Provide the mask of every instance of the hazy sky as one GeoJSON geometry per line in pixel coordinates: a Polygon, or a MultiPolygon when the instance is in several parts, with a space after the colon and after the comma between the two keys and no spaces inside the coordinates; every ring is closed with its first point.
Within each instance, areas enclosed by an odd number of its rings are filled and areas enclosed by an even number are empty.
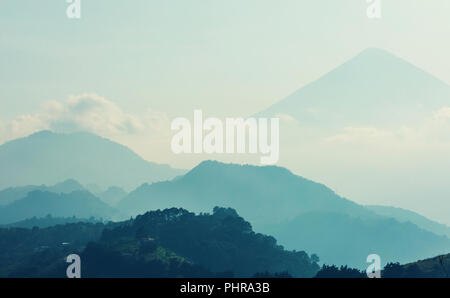
{"type": "MultiPolygon", "coordinates": [[[[193,109],[200,108],[209,116],[246,116],[259,112],[369,47],[386,49],[450,84],[450,0],[382,0],[382,19],[368,19],[366,0],[157,0],[82,0],[82,19],[70,21],[66,16],[67,3],[63,0],[1,0],[0,5],[0,142],[26,135],[37,130],[50,128],[66,130],[76,126],[123,143],[147,159],[187,168],[200,161],[205,156],[173,156],[167,143],[167,131],[171,119],[180,116],[192,116],[193,109]]],[[[388,204],[410,208],[450,224],[447,195],[450,191],[443,175],[437,175],[439,184],[426,184],[409,202],[401,199],[409,196],[415,178],[408,176],[401,181],[395,181],[383,173],[394,170],[386,165],[368,166],[363,171],[357,159],[345,164],[330,157],[329,163],[318,166],[313,158],[290,168],[295,172],[324,183],[356,202],[388,204]],[[429,206],[425,208],[422,200],[429,190],[441,193],[435,204],[445,204],[446,208],[429,206]],[[384,177],[376,184],[360,181],[361,177],[372,179],[384,177]],[[375,177],[368,177],[366,173],[374,173],[375,177]]],[[[441,172],[438,161],[430,162],[427,170],[441,172]]],[[[405,173],[393,173],[399,177],[405,173]]]]}
{"type": "Polygon", "coordinates": [[[127,112],[134,113],[149,108],[165,112],[172,116],[190,112],[197,107],[216,115],[227,115],[239,112],[245,115],[261,110],[350,58],[365,48],[374,46],[386,49],[450,83],[450,43],[449,0],[382,0],[382,20],[371,20],[366,17],[367,0],[281,0],[167,0],[163,1],[143,0],[82,0],[82,20],[68,20],[65,13],[67,5],[64,0],[2,0],[0,4],[0,90],[1,103],[0,118],[10,119],[20,114],[34,112],[44,100],[63,100],[70,94],[96,93],[115,103],[127,112]]]}

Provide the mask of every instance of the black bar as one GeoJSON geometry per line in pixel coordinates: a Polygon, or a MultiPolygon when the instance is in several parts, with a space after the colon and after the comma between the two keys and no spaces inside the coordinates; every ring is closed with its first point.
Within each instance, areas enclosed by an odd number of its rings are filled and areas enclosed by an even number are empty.
{"type": "Polygon", "coordinates": [[[387,294],[400,293],[404,296],[408,292],[412,293],[422,289],[446,289],[450,284],[449,279],[323,279],[84,279],[0,279],[0,285],[4,294],[8,288],[18,295],[21,291],[35,288],[40,289],[45,289],[45,294],[55,294],[63,292],[80,297],[90,296],[97,293],[105,297],[105,293],[127,295],[123,298],[138,296],[147,298],[154,297],[310,297],[327,295],[340,296],[355,296],[376,295],[383,296],[387,294]],[[183,286],[191,286],[189,292],[182,292],[183,286]],[[204,286],[214,287],[212,293],[204,286]],[[192,285],[197,291],[192,291],[192,285]],[[230,288],[231,284],[235,288],[230,288]]]}

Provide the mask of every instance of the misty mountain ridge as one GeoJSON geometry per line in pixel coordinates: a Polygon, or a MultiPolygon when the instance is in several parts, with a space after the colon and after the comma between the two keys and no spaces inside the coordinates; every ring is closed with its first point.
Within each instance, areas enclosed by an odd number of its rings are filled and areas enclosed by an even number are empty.
{"type": "Polygon", "coordinates": [[[118,204],[118,208],[125,212],[136,214],[150,210],[183,206],[197,212],[205,212],[216,206],[229,206],[235,208],[257,228],[260,224],[276,223],[306,212],[317,210],[342,212],[355,216],[375,217],[376,214],[353,202],[339,196],[326,186],[295,175],[285,168],[274,166],[261,166],[229,164],[213,161],[204,161],[184,175],[174,180],[150,184],[144,184],[131,193],[118,204]],[[262,218],[263,214],[270,215],[262,218]]]}
{"type": "Polygon", "coordinates": [[[9,204],[17,200],[25,198],[27,194],[33,191],[39,190],[39,191],[56,193],[58,194],[63,193],[67,194],[76,191],[81,191],[85,190],[83,186],[73,179],[69,179],[67,180],[56,184],[52,186],[41,185],[39,186],[33,185],[17,187],[11,187],[0,191],[0,206],[9,204]]]}
{"type": "Polygon", "coordinates": [[[444,235],[450,238],[450,227],[444,224],[439,223],[432,220],[415,212],[401,208],[386,206],[369,205],[365,207],[374,212],[382,216],[393,218],[400,222],[410,222],[425,230],[432,232],[437,235],[444,235]]]}
{"type": "Polygon", "coordinates": [[[127,189],[132,189],[145,182],[163,181],[184,173],[184,170],[174,169],[167,165],[158,164],[146,161],[127,147],[98,136],[85,132],[65,134],[54,133],[49,131],[42,131],[26,137],[10,141],[0,146],[0,188],[37,184],[51,185],[69,178],[77,180],[84,185],[95,184],[105,189],[111,186],[117,186],[127,189]]]}
{"type": "Polygon", "coordinates": [[[88,191],[109,205],[114,206],[127,195],[127,192],[121,188],[116,186],[111,186],[105,190],[98,189],[95,193],[87,187],[85,187],[73,179],[69,179],[63,182],[50,186],[43,185],[39,186],[32,185],[17,187],[11,187],[0,191],[0,206],[6,206],[17,200],[25,198],[30,192],[40,190],[38,191],[60,194],[68,194],[77,191],[88,191]]]}
{"type": "Polygon", "coordinates": [[[265,232],[275,236],[282,245],[289,249],[301,247],[306,251],[318,254],[323,261],[328,264],[346,265],[362,269],[367,268],[366,257],[371,254],[375,253],[381,256],[382,265],[392,262],[406,263],[441,254],[446,253],[450,250],[450,239],[444,236],[437,235],[429,231],[425,230],[410,222],[400,222],[393,218],[382,216],[369,219],[358,217],[354,217],[341,213],[333,213],[316,211],[304,214],[280,224],[266,227],[265,232]]]}
{"type": "Polygon", "coordinates": [[[36,190],[28,193],[26,197],[18,200],[6,206],[0,207],[0,224],[9,224],[34,217],[44,217],[50,215],[57,217],[66,217],[91,218],[91,217],[107,219],[120,218],[120,212],[105,203],[87,191],[75,191],[68,194],[61,193],[61,194],[36,190]]]}

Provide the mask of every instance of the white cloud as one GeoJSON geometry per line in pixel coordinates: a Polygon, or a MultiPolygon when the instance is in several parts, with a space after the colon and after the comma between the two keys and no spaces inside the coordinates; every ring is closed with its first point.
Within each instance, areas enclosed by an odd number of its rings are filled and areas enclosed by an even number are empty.
{"type": "Polygon", "coordinates": [[[443,107],[428,117],[417,123],[395,128],[385,129],[381,129],[374,127],[345,127],[342,132],[325,138],[325,142],[352,143],[373,143],[388,144],[394,142],[406,142],[427,145],[439,143],[446,144],[450,142],[450,107],[443,107]]]}
{"type": "Polygon", "coordinates": [[[100,96],[93,94],[85,94],[78,96],[71,96],[63,104],[56,102],[49,102],[44,105],[44,118],[49,125],[51,130],[66,132],[79,131],[90,131],[97,134],[104,135],[131,134],[141,131],[145,128],[145,124],[138,117],[125,113],[113,103],[100,96]]]}
{"type": "Polygon", "coordinates": [[[10,121],[0,121],[0,144],[7,141],[20,137],[22,137],[41,130],[48,129],[48,127],[40,118],[35,115],[21,115],[10,121]]]}
{"type": "Polygon", "coordinates": [[[42,130],[51,130],[57,132],[66,132],[87,131],[99,135],[108,137],[126,135],[154,135],[165,134],[169,127],[169,121],[167,117],[164,113],[152,111],[151,108],[145,112],[138,115],[125,112],[112,102],[96,94],[82,94],[84,95],[70,96],[64,102],[52,101],[48,101],[44,103],[38,111],[32,114],[28,114],[20,115],[13,120],[6,122],[0,122],[0,142],[16,138],[23,137],[35,132],[42,130]]]}
{"type": "Polygon", "coordinates": [[[345,143],[352,142],[357,142],[378,141],[384,138],[390,138],[395,137],[396,134],[392,131],[386,130],[382,130],[372,127],[346,127],[342,133],[328,137],[324,141],[331,142],[341,142],[345,143]]]}

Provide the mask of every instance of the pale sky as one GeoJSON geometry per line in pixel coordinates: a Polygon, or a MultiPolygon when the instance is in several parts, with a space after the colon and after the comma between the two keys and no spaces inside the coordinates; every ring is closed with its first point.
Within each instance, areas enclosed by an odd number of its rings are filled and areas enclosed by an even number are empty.
{"type": "MultiPolygon", "coordinates": [[[[171,119],[181,116],[191,117],[194,109],[200,108],[209,116],[226,117],[251,115],[264,109],[346,61],[368,47],[377,47],[391,52],[450,84],[450,0],[382,0],[382,19],[369,19],[366,14],[367,0],[135,0],[82,0],[82,19],[70,21],[66,16],[67,3],[63,0],[1,0],[0,5],[0,143],[41,129],[56,128],[48,123],[71,119],[77,126],[125,144],[148,160],[189,168],[206,157],[202,156],[176,157],[170,152],[166,135],[157,132],[167,130],[171,119]],[[77,110],[93,108],[93,115],[105,121],[93,123],[91,118],[78,117],[77,110]]],[[[392,167],[374,160],[373,165],[353,156],[347,156],[351,162],[330,159],[318,166],[323,156],[295,162],[284,158],[281,164],[306,177],[326,184],[352,200],[367,204],[389,204],[414,210],[449,224],[447,195],[450,191],[443,178],[447,172],[436,167],[444,162],[433,161],[421,170],[444,173],[417,191],[410,186],[418,183],[411,176],[395,182],[386,172],[399,177],[405,173],[396,173],[392,167]],[[425,207],[422,200],[429,190],[439,192],[435,207],[425,207]],[[411,190],[418,194],[407,202],[411,190]],[[370,181],[381,177],[376,184],[370,181]]],[[[397,170],[407,169],[406,160],[396,164],[397,170]]],[[[407,158],[416,158],[415,152],[406,153],[407,158]]],[[[388,158],[398,161],[395,155],[388,158]]]]}
{"type": "Polygon", "coordinates": [[[365,48],[374,46],[388,50],[442,79],[450,84],[450,52],[449,23],[450,2],[446,0],[382,0],[382,20],[371,20],[366,17],[367,0],[284,0],[280,1],[268,0],[132,0],[82,0],[82,20],[68,20],[65,13],[67,5],[64,0],[3,0],[0,4],[0,92],[1,103],[0,118],[11,119],[20,114],[33,112],[46,100],[63,100],[69,95],[87,93],[100,94],[131,114],[149,108],[168,113],[172,116],[187,113],[198,107],[218,115],[229,115],[237,112],[247,115],[263,109],[347,60],[365,48]]]}

